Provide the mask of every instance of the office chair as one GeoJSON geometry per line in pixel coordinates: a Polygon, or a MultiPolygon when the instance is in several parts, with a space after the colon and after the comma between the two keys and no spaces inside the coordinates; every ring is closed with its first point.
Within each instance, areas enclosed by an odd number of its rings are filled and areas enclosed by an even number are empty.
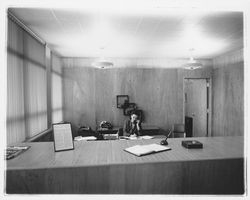
{"type": "Polygon", "coordinates": [[[185,126],[184,124],[173,124],[172,129],[172,137],[177,138],[186,137],[185,126]]]}

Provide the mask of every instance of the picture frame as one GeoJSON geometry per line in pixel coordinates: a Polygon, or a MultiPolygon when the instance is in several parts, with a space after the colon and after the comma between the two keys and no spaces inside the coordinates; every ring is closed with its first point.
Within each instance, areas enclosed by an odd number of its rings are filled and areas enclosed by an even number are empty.
{"type": "Polygon", "coordinates": [[[127,95],[118,95],[116,96],[117,104],[117,108],[124,108],[124,104],[129,103],[129,96],[127,95]]]}
{"type": "Polygon", "coordinates": [[[58,123],[52,124],[53,135],[54,147],[55,152],[70,150],[72,150],[74,149],[74,145],[72,133],[72,127],[71,123],[67,122],[65,123],[58,123]]]}

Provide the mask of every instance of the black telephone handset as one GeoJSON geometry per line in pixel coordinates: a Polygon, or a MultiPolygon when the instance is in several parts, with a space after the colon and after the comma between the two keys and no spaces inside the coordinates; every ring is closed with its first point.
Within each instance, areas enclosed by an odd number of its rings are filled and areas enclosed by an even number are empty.
{"type": "Polygon", "coordinates": [[[166,137],[166,139],[161,141],[160,144],[163,145],[168,145],[167,138],[168,140],[168,138],[171,134],[171,129],[166,137]]]}

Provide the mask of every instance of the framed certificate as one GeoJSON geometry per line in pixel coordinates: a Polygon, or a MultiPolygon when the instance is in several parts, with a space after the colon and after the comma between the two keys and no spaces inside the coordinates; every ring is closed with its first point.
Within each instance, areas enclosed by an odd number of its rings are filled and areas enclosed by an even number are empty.
{"type": "Polygon", "coordinates": [[[116,96],[117,100],[117,108],[124,108],[124,105],[126,108],[125,104],[129,102],[129,96],[127,95],[118,95],[116,96]]]}
{"type": "Polygon", "coordinates": [[[72,131],[71,124],[69,123],[59,123],[57,124],[52,124],[53,131],[54,145],[55,152],[61,151],[70,150],[74,149],[74,145],[72,135],[72,131]]]}

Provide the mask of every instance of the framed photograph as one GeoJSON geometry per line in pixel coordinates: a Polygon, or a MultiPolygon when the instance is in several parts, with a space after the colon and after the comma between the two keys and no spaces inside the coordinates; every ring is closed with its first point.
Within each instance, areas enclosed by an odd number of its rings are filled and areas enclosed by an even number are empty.
{"type": "Polygon", "coordinates": [[[119,95],[115,96],[117,97],[117,108],[124,108],[124,104],[129,103],[129,96],[127,95],[119,95]]]}
{"type": "Polygon", "coordinates": [[[55,152],[61,151],[70,150],[74,149],[74,144],[72,134],[72,130],[71,123],[58,123],[56,124],[52,124],[53,132],[54,144],[54,148],[55,152]]]}

